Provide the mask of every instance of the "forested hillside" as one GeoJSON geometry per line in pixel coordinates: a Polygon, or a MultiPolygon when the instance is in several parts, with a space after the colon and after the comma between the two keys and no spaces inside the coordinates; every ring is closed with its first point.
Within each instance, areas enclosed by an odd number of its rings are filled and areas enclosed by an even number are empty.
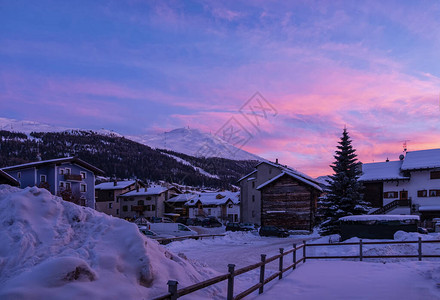
{"type": "Polygon", "coordinates": [[[239,178],[253,169],[257,162],[253,161],[237,161],[220,158],[198,158],[178,153],[167,151],[168,153],[182,158],[194,166],[199,167],[209,173],[218,177],[204,175],[191,166],[177,161],[173,158],[161,152],[162,150],[156,150],[149,147],[115,135],[102,135],[92,131],[42,132],[32,132],[29,136],[25,134],[6,131],[0,131],[0,167],[36,161],[39,152],[43,160],[71,156],[76,156],[92,164],[106,172],[106,176],[111,177],[115,176],[120,179],[127,178],[135,178],[155,181],[159,180],[195,186],[205,186],[221,188],[229,188],[231,184],[235,184],[239,178]]]}

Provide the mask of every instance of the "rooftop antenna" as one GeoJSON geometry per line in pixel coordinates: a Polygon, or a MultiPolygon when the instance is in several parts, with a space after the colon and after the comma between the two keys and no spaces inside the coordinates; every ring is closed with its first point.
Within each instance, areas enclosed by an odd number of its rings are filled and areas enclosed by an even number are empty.
{"type": "Polygon", "coordinates": [[[409,140],[404,140],[403,143],[403,152],[406,153],[407,151],[407,142],[411,141],[409,140]]]}

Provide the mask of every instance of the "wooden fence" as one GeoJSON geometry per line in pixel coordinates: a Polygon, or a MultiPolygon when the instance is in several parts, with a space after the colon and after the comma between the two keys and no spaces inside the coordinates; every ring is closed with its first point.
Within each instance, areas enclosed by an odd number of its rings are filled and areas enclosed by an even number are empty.
{"type": "Polygon", "coordinates": [[[277,278],[282,279],[285,272],[291,269],[295,269],[298,264],[310,259],[358,259],[361,261],[368,258],[416,258],[420,261],[424,258],[440,258],[440,254],[422,254],[422,244],[433,243],[440,243],[440,240],[434,240],[422,241],[420,237],[417,241],[402,241],[372,242],[363,242],[361,239],[359,242],[337,243],[331,243],[327,244],[323,243],[309,244],[305,241],[300,245],[293,244],[293,248],[285,252],[283,248],[279,248],[280,253],[267,259],[265,254],[261,254],[261,261],[252,265],[235,270],[235,264],[228,264],[228,273],[204,281],[178,290],[178,282],[173,280],[168,280],[168,293],[153,299],[156,300],[163,300],[167,299],[174,300],[191,293],[221,282],[227,280],[227,300],[236,300],[241,299],[255,291],[258,290],[260,294],[264,292],[264,285],[277,278]],[[417,244],[418,253],[415,255],[363,255],[364,245],[378,245],[380,244],[417,244]],[[346,246],[355,245],[359,246],[359,255],[323,256],[308,256],[306,249],[311,247],[346,246]],[[259,282],[242,292],[234,296],[234,277],[251,271],[260,267],[259,282]],[[266,278],[265,275],[265,265],[276,260],[279,260],[278,271],[266,278]],[[292,263],[284,268],[284,257],[291,254],[292,256],[292,263]],[[302,249],[301,258],[297,259],[297,251],[302,249]]]}
{"type": "Polygon", "coordinates": [[[297,247],[294,243],[293,248],[285,252],[284,253],[284,248],[279,248],[280,253],[267,259],[265,254],[261,254],[261,261],[257,263],[235,270],[235,264],[228,264],[228,273],[207,280],[178,290],[178,282],[172,280],[168,281],[168,293],[159,297],[155,298],[155,300],[162,300],[167,299],[174,300],[180,297],[221,282],[227,280],[227,300],[236,300],[241,299],[259,289],[259,294],[263,293],[264,289],[264,285],[277,278],[282,279],[284,273],[291,269],[295,269],[297,265],[305,260],[305,244],[301,245],[297,247]],[[260,267],[260,278],[259,282],[251,287],[235,296],[234,295],[234,277],[251,271],[260,267]],[[279,259],[278,267],[278,271],[266,278],[265,275],[265,266],[269,263],[274,261],[279,259]],[[284,257],[288,255],[292,255],[292,263],[284,268],[284,257]],[[303,256],[297,260],[297,251],[303,248],[303,256]]]}
{"type": "Polygon", "coordinates": [[[223,236],[225,236],[225,234],[202,234],[204,235],[187,236],[173,237],[169,238],[165,238],[155,239],[161,244],[167,244],[175,241],[179,241],[189,239],[194,239],[196,240],[205,238],[213,238],[223,236]]]}

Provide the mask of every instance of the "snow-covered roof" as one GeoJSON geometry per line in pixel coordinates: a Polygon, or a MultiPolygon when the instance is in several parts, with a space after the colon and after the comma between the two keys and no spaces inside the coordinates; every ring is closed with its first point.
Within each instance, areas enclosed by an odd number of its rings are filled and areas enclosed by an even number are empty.
{"type": "Polygon", "coordinates": [[[430,206],[421,206],[419,207],[419,211],[440,211],[440,206],[438,205],[434,206],[434,205],[430,206]]]}
{"type": "Polygon", "coordinates": [[[400,172],[402,161],[393,161],[374,163],[369,163],[363,164],[362,168],[363,174],[359,177],[359,181],[370,181],[393,180],[400,180],[409,179],[408,177],[402,176],[400,172]]]}
{"type": "Polygon", "coordinates": [[[194,198],[198,196],[197,194],[191,193],[186,193],[184,194],[180,194],[167,200],[167,202],[173,203],[182,202],[187,202],[194,198]]]}
{"type": "Polygon", "coordinates": [[[188,206],[194,206],[197,202],[201,201],[202,205],[222,205],[226,203],[226,202],[230,200],[235,204],[239,204],[239,200],[240,192],[237,192],[226,191],[222,192],[215,192],[201,193],[196,197],[184,204],[188,206]]]}
{"type": "Polygon", "coordinates": [[[314,182],[300,176],[292,172],[288,172],[284,171],[283,172],[267,181],[263,183],[256,188],[257,190],[261,189],[271,183],[286,175],[291,177],[304,183],[322,192],[322,188],[317,184],[314,182]]]}
{"type": "Polygon", "coordinates": [[[117,181],[116,184],[112,181],[113,182],[107,182],[101,183],[95,186],[95,189],[98,190],[115,190],[127,188],[129,186],[137,182],[134,180],[130,180],[128,181],[117,181]]]}
{"type": "Polygon", "coordinates": [[[139,191],[135,190],[127,192],[121,195],[121,197],[141,196],[155,195],[159,195],[167,191],[168,189],[167,187],[159,186],[151,186],[153,187],[143,188],[139,189],[139,191]]]}
{"type": "Polygon", "coordinates": [[[239,182],[253,174],[257,172],[257,170],[255,170],[253,171],[239,179],[237,182],[239,182]]]}
{"type": "Polygon", "coordinates": [[[304,178],[307,180],[312,182],[316,184],[318,183],[315,179],[311,177],[306,174],[301,172],[294,168],[284,165],[278,163],[274,163],[269,161],[262,161],[264,162],[260,162],[256,167],[257,167],[262,164],[267,164],[271,166],[275,167],[287,173],[292,173],[304,178]]]}
{"type": "Polygon", "coordinates": [[[17,170],[22,169],[41,166],[44,165],[48,165],[62,163],[67,162],[74,163],[94,172],[94,173],[99,175],[104,174],[104,171],[76,157],[64,157],[66,158],[61,158],[34,162],[23,164],[6,167],[2,168],[2,170],[7,171],[17,170]]]}
{"type": "Polygon", "coordinates": [[[426,150],[423,150],[407,152],[403,163],[401,169],[403,170],[426,169],[436,168],[440,168],[440,149],[430,149],[426,150]]]}
{"type": "Polygon", "coordinates": [[[340,218],[338,219],[341,221],[395,221],[414,220],[418,220],[421,218],[417,215],[356,215],[352,216],[348,216],[340,218]]]}
{"type": "Polygon", "coordinates": [[[0,168],[0,182],[5,182],[9,184],[9,185],[16,186],[20,186],[20,183],[13,177],[7,173],[3,171],[0,168]]]}

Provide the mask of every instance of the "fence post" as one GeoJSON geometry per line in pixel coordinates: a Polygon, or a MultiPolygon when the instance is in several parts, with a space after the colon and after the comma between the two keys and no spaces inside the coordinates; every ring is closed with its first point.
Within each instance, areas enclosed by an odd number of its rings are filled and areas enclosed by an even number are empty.
{"type": "Polygon", "coordinates": [[[360,261],[363,261],[363,250],[362,248],[363,242],[361,238],[359,242],[360,248],[360,261]]]}
{"type": "Polygon", "coordinates": [[[171,295],[169,299],[172,300],[177,300],[178,296],[177,289],[178,281],[170,280],[167,282],[168,286],[168,291],[171,295]]]}
{"type": "Polygon", "coordinates": [[[228,264],[228,273],[229,271],[228,283],[227,296],[227,300],[233,300],[234,281],[234,274],[235,264],[228,264]]]}
{"type": "Polygon", "coordinates": [[[422,244],[421,237],[419,237],[418,240],[418,260],[421,261],[422,259],[422,244]]]}
{"type": "Polygon", "coordinates": [[[284,248],[279,248],[280,253],[281,255],[279,261],[279,269],[280,273],[279,275],[279,279],[282,279],[283,273],[283,256],[284,248]]]}
{"type": "Polygon", "coordinates": [[[261,254],[261,262],[263,263],[261,267],[260,268],[260,283],[261,285],[259,289],[259,294],[262,294],[264,290],[265,271],[265,268],[266,254],[261,254]]]}
{"type": "Polygon", "coordinates": [[[306,260],[306,242],[307,241],[303,240],[303,261],[305,264],[306,260]]]}
{"type": "Polygon", "coordinates": [[[293,252],[293,269],[297,268],[296,267],[296,244],[293,244],[294,251],[293,252]]]}

